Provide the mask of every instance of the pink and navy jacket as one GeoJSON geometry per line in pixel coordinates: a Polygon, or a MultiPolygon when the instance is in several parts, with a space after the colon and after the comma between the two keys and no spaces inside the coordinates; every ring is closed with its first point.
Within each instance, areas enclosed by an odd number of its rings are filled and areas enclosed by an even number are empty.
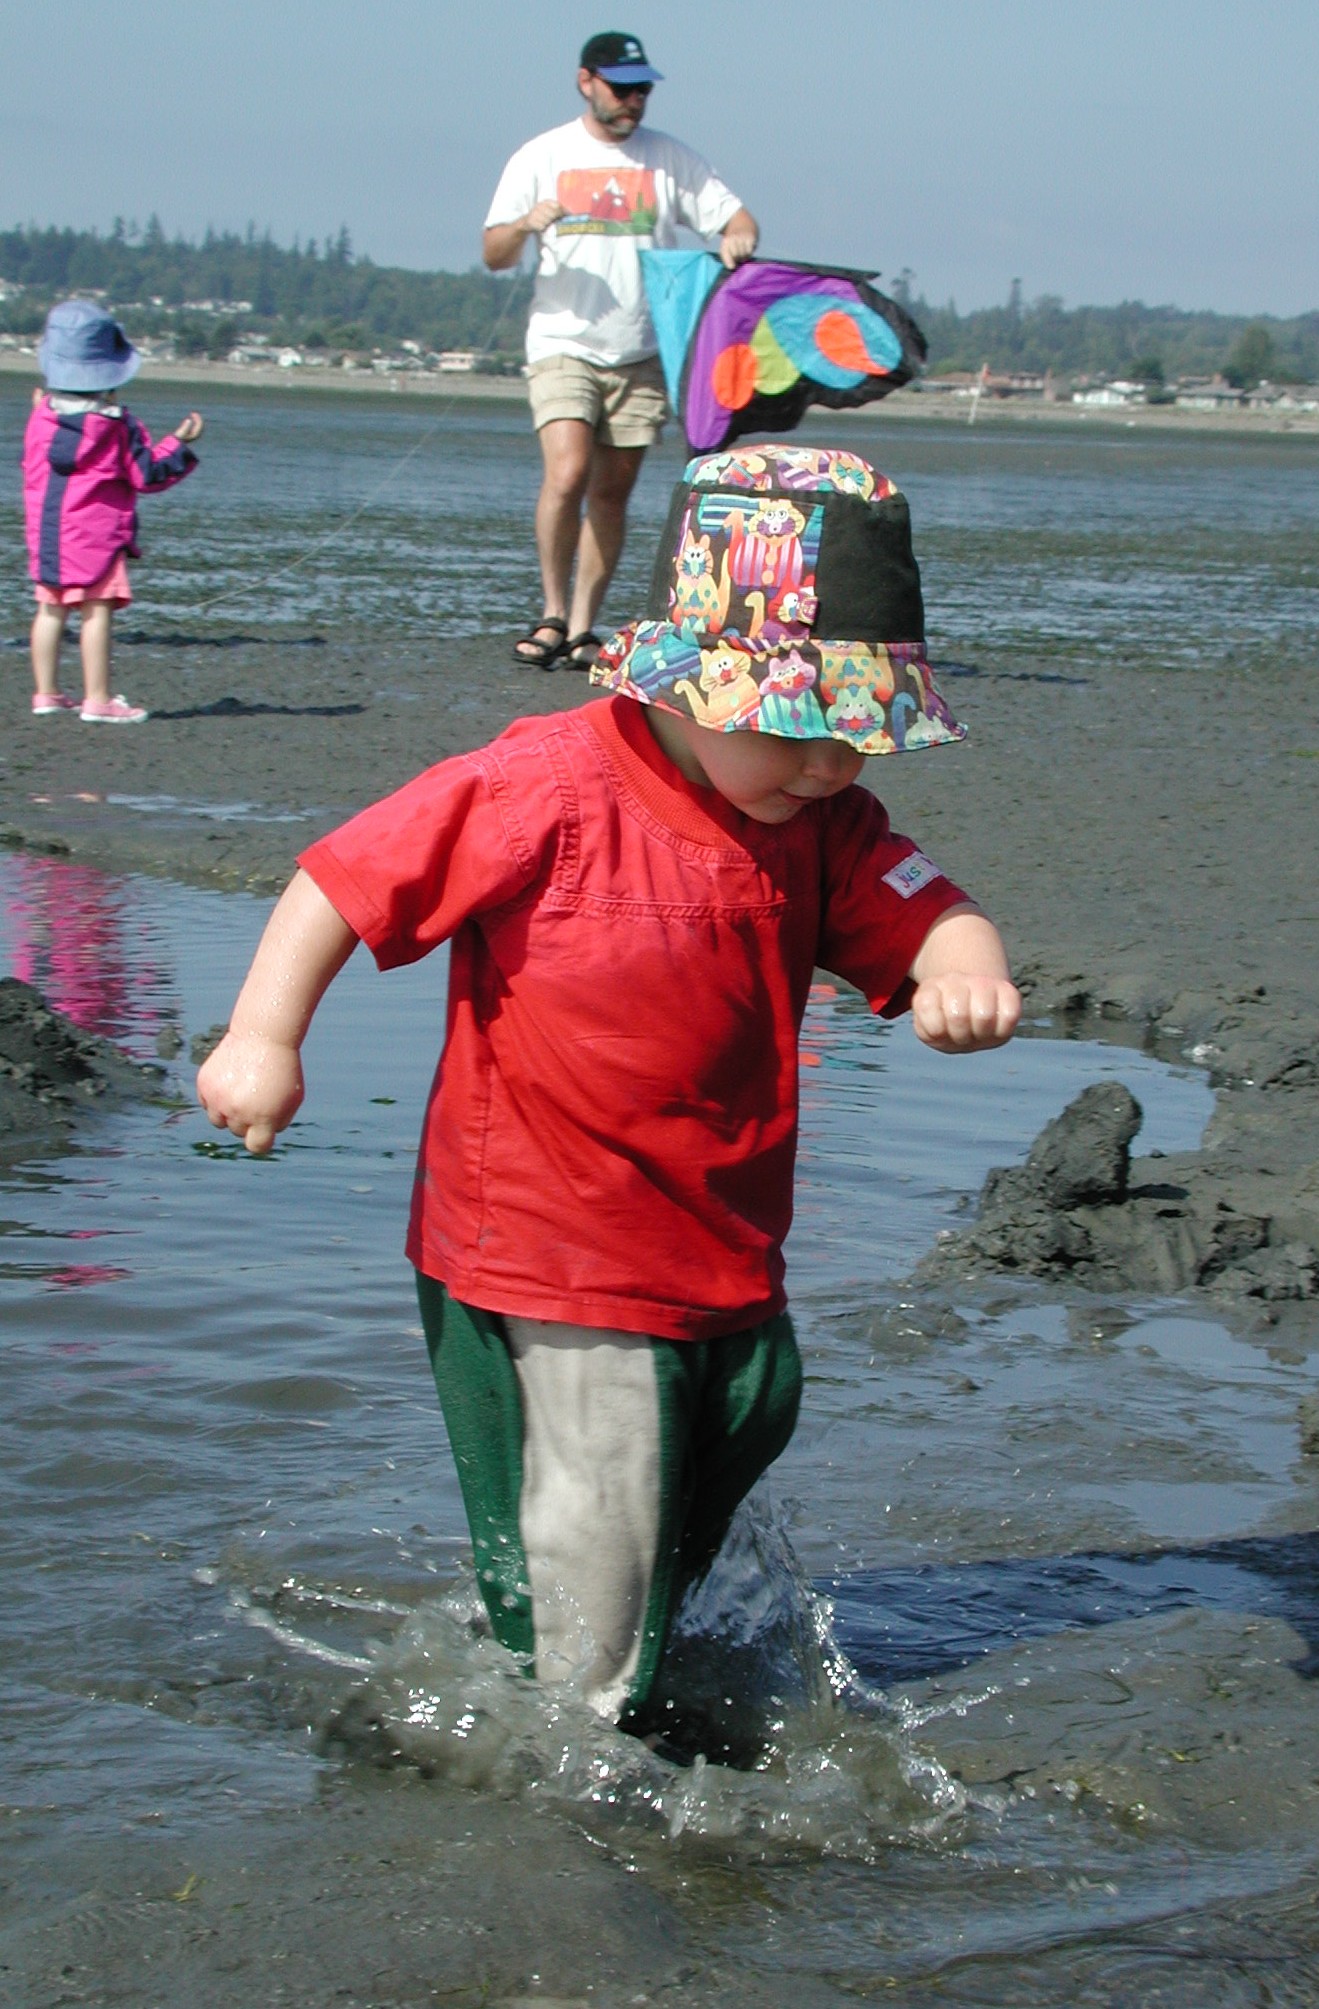
{"type": "Polygon", "coordinates": [[[144,427],[121,405],[78,401],[82,408],[70,409],[74,399],[43,397],[34,409],[26,429],[23,459],[26,521],[30,576],[51,589],[92,585],[105,574],[121,551],[137,557],[136,494],[168,488],[183,479],[198,462],[191,448],[169,434],[154,446],[144,427]]]}

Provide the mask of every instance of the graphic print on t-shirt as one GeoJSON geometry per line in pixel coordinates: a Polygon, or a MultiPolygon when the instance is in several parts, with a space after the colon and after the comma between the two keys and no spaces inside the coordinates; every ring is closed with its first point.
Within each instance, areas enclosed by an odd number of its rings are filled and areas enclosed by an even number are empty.
{"type": "Polygon", "coordinates": [[[649,168],[616,168],[563,169],[556,178],[557,198],[566,213],[556,223],[558,235],[596,234],[649,236],[654,231],[658,215],[654,174],[649,168]]]}

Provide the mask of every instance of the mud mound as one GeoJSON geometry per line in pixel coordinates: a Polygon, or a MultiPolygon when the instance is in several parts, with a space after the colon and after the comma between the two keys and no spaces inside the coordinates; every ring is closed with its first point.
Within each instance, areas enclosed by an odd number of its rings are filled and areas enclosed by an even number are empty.
{"type": "Polygon", "coordinates": [[[16,978],[0,979],[0,1153],[7,1157],[56,1140],[88,1109],[150,1094],[160,1087],[160,1070],[135,1063],[108,1041],[80,1030],[70,1019],[48,1006],[38,991],[16,978]]]}
{"type": "Polygon", "coordinates": [[[947,1236],[920,1270],[933,1280],[995,1271],[1075,1281],[1088,1287],[1147,1290],[1167,1294],[1198,1286],[1230,1295],[1276,1301],[1319,1297],[1319,1252],[1281,1212],[1256,1211],[1200,1156],[1132,1162],[1130,1148],[1144,1118],[1139,1104],[1124,1085],[1093,1083],[1040,1132],[1023,1166],[990,1170],[982,1188],[978,1219],[969,1231],[947,1236]]]}

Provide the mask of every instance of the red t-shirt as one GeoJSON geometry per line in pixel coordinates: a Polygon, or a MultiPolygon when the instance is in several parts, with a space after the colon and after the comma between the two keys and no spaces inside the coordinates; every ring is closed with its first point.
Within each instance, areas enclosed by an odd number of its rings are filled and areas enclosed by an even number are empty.
{"type": "Polygon", "coordinates": [[[452,939],[446,1038],[424,1122],[407,1248],[412,1262],[469,1304],[509,1314],[697,1340],[739,1330],[784,1308],[782,1246],[790,1224],[798,1116],[797,1035],[817,964],[854,984],[886,1015],[906,1007],[910,966],[934,920],[964,897],[906,838],[891,833],[882,804],[857,785],[808,806],[782,826],[761,825],[683,777],[658,747],[635,700],[620,695],[565,714],[518,721],[486,749],[445,761],[310,848],[299,861],[384,969],[408,963],[452,939]]]}

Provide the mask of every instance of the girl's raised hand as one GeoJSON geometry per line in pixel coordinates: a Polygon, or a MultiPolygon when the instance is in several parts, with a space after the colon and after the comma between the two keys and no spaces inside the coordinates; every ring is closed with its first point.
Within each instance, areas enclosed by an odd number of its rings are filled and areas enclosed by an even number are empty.
{"type": "Polygon", "coordinates": [[[177,428],[175,436],[181,443],[189,444],[199,438],[204,428],[204,422],[199,412],[191,411],[177,428]]]}

